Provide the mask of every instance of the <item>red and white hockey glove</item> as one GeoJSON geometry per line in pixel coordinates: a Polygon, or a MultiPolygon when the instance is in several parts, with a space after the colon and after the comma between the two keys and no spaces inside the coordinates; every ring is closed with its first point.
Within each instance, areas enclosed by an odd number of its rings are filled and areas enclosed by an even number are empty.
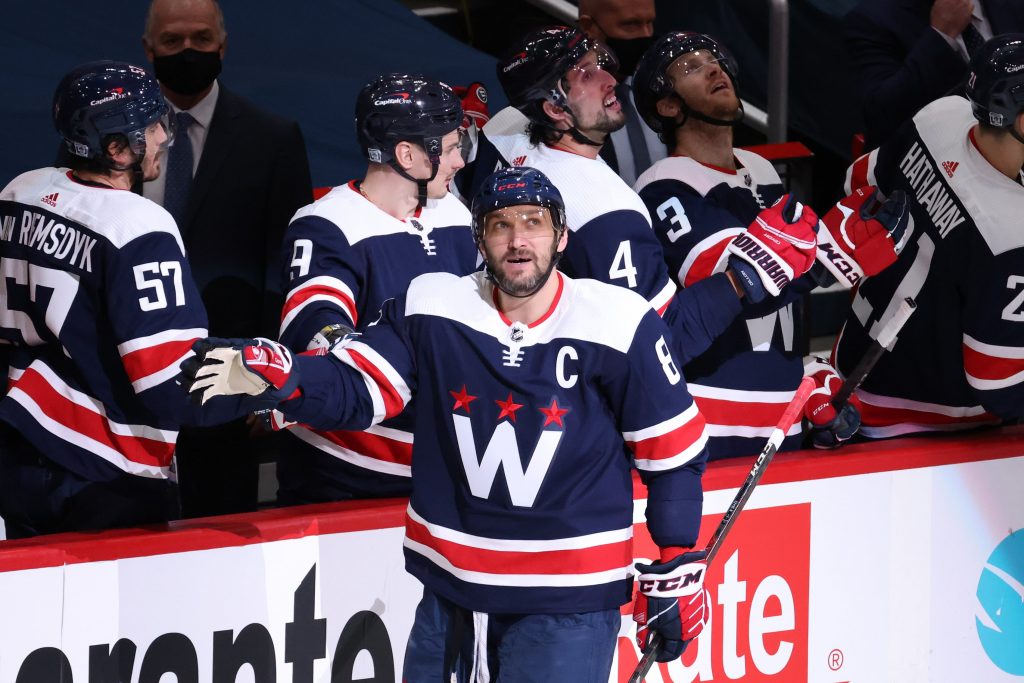
{"type": "Polygon", "coordinates": [[[737,274],[749,300],[755,303],[765,298],[767,293],[777,297],[783,288],[809,270],[813,264],[817,248],[816,232],[819,220],[813,209],[800,203],[791,195],[784,195],[772,207],[762,210],[746,230],[735,237],[727,247],[730,268],[737,274]]]}
{"type": "Polygon", "coordinates": [[[804,407],[804,415],[810,424],[810,436],[813,447],[821,449],[832,449],[841,446],[857,432],[861,424],[860,413],[856,406],[857,400],[853,395],[838,413],[832,404],[832,400],[844,382],[834,367],[827,360],[813,356],[804,367],[804,375],[814,378],[816,387],[811,393],[804,407]]]}
{"type": "Polygon", "coordinates": [[[907,229],[910,215],[907,195],[898,189],[882,202],[876,187],[867,186],[840,200],[822,219],[823,229],[819,229],[817,258],[824,268],[847,290],[859,283],[863,278],[877,274],[895,262],[909,236],[907,229]]]}
{"type": "Polygon", "coordinates": [[[213,397],[245,395],[259,398],[260,402],[252,404],[254,409],[275,407],[280,402],[298,395],[298,372],[294,367],[290,351],[280,343],[265,338],[239,339],[206,338],[198,340],[191,346],[196,355],[181,362],[183,384],[194,401],[204,404],[213,397]]]}
{"type": "Polygon", "coordinates": [[[475,82],[467,86],[454,86],[452,89],[456,96],[460,98],[464,114],[461,126],[465,130],[475,123],[477,129],[482,129],[490,117],[488,105],[488,95],[486,87],[481,82],[475,82]]]}
{"type": "Polygon", "coordinates": [[[708,590],[703,586],[707,567],[703,561],[706,555],[702,550],[684,553],[667,562],[637,564],[639,591],[635,601],[633,618],[637,625],[636,639],[641,651],[646,650],[651,635],[658,632],[663,638],[662,648],[655,659],[659,662],[666,662],[674,660],[681,656],[691,640],[701,632],[708,620],[711,602],[708,590]]]}

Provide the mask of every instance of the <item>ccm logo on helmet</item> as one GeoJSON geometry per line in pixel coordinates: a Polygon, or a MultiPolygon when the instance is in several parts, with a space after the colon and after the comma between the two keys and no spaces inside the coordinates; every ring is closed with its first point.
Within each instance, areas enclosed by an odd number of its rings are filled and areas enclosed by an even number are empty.
{"type": "Polygon", "coordinates": [[[527,185],[523,182],[515,182],[513,183],[509,183],[497,186],[496,189],[497,192],[513,189],[525,188],[527,185]]]}

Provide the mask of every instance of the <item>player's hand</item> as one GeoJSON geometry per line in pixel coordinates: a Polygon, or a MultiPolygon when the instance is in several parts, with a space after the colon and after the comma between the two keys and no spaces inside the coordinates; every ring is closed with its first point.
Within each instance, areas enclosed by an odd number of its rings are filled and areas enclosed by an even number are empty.
{"type": "Polygon", "coordinates": [[[947,36],[953,39],[957,38],[970,22],[973,10],[973,0],[935,0],[930,10],[930,25],[947,36]]]}
{"type": "Polygon", "coordinates": [[[817,258],[824,268],[843,286],[848,289],[859,283],[865,277],[875,275],[894,263],[908,240],[909,202],[907,195],[898,189],[882,202],[876,187],[867,186],[840,200],[822,219],[823,227],[819,229],[817,258]]]}
{"type": "Polygon", "coordinates": [[[762,210],[746,230],[735,237],[726,248],[729,253],[729,266],[735,273],[749,300],[755,303],[764,299],[768,293],[775,297],[794,279],[804,274],[813,265],[817,247],[815,233],[818,227],[818,218],[813,209],[802,204],[788,193],[780,198],[772,207],[762,210]]]}
{"type": "Polygon", "coordinates": [[[804,414],[811,426],[810,436],[813,447],[821,449],[832,449],[841,446],[857,432],[861,424],[860,414],[856,406],[856,399],[853,397],[837,412],[831,402],[843,383],[835,368],[824,358],[812,357],[804,367],[804,374],[814,379],[816,387],[811,393],[804,407],[804,414]]]}
{"type": "Polygon", "coordinates": [[[708,620],[710,605],[710,595],[704,584],[707,566],[703,561],[706,555],[704,551],[694,551],[681,554],[669,561],[649,564],[637,564],[639,590],[634,607],[634,620],[637,624],[637,643],[641,650],[646,650],[650,638],[655,632],[663,637],[662,648],[655,659],[659,662],[666,662],[674,660],[681,656],[691,640],[701,632],[708,620]]]}
{"type": "Polygon", "coordinates": [[[277,342],[262,338],[250,339],[232,339],[208,338],[195,341],[192,347],[195,355],[182,362],[180,382],[194,401],[203,405],[213,397],[246,395],[260,398],[259,406],[265,408],[272,407],[297,393],[298,379],[297,369],[293,367],[292,356],[286,347],[277,342]]]}
{"type": "Polygon", "coordinates": [[[481,130],[490,118],[488,103],[488,93],[486,88],[481,82],[474,82],[467,86],[454,86],[452,89],[456,96],[460,98],[464,114],[461,128],[466,129],[472,125],[481,130]]]}

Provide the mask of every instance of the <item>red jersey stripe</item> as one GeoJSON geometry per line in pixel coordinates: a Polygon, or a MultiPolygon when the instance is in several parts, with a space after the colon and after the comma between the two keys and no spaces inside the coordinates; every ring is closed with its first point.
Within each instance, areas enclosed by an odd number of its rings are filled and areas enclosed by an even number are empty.
{"type": "Polygon", "coordinates": [[[130,352],[122,356],[122,362],[131,382],[135,382],[141,379],[157,373],[178,362],[190,349],[196,338],[182,340],[173,340],[130,352]]]}
{"type": "Polygon", "coordinates": [[[528,552],[507,551],[478,548],[434,537],[424,525],[408,517],[406,523],[406,537],[434,550],[447,559],[453,565],[463,570],[502,575],[546,575],[585,574],[616,570],[630,564],[632,557],[632,544],[630,539],[586,548],[528,552]]]}
{"type": "Polygon", "coordinates": [[[341,447],[361,455],[381,461],[410,466],[412,457],[412,444],[392,439],[376,434],[360,431],[321,431],[309,429],[319,436],[341,447]]]}
{"type": "Polygon", "coordinates": [[[658,460],[673,457],[681,453],[699,441],[704,433],[706,424],[704,415],[698,411],[693,418],[671,431],[661,435],[634,442],[626,442],[634,452],[635,458],[639,460],[658,460]]]}
{"type": "MultiPolygon", "coordinates": [[[[88,438],[101,443],[121,454],[128,460],[148,466],[166,467],[170,465],[175,447],[174,439],[168,442],[133,435],[116,433],[110,420],[96,411],[78,404],[61,394],[36,370],[29,368],[16,380],[12,382],[12,387],[21,390],[35,402],[49,418],[88,438]]],[[[129,427],[122,425],[121,429],[126,432],[129,427]]]]}
{"type": "Polygon", "coordinates": [[[384,403],[385,417],[389,418],[398,415],[405,408],[400,392],[392,384],[381,370],[354,349],[350,347],[345,349],[359,370],[372,379],[379,389],[384,403]]]}

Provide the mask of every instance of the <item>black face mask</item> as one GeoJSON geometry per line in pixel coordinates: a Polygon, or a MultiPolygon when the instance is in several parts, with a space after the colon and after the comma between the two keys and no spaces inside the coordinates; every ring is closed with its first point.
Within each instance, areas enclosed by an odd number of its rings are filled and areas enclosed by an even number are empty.
{"type": "Polygon", "coordinates": [[[202,52],[189,48],[175,54],[153,58],[155,77],[172,92],[183,95],[194,95],[201,92],[210,86],[221,71],[222,66],[219,52],[202,52]]]}
{"type": "Polygon", "coordinates": [[[614,53],[618,59],[620,66],[617,76],[620,82],[633,75],[640,59],[646,51],[655,41],[655,36],[630,39],[620,39],[608,37],[604,42],[614,53]]]}

